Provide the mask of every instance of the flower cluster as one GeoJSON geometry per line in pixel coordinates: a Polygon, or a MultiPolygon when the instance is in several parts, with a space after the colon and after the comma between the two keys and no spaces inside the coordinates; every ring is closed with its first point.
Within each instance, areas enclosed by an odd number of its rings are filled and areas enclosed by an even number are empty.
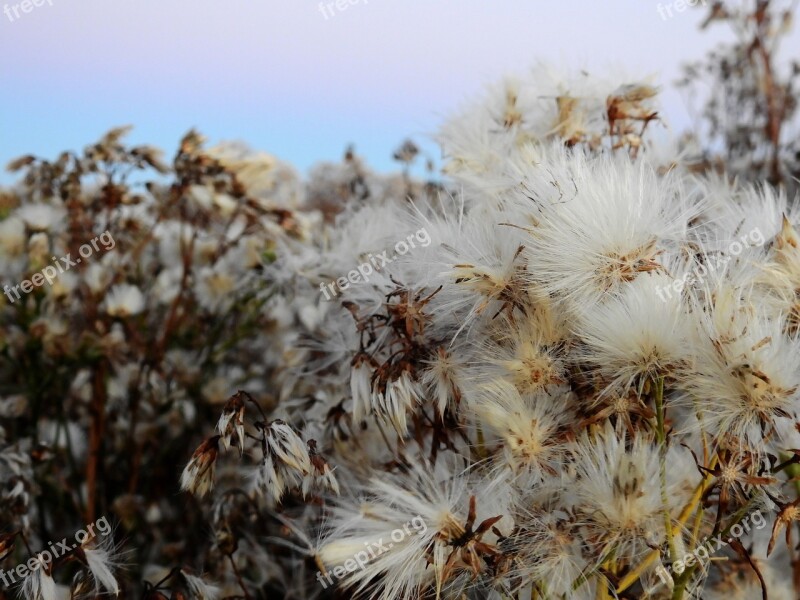
{"type": "Polygon", "coordinates": [[[567,77],[540,66],[524,76],[503,81],[448,120],[439,132],[447,180],[422,182],[410,175],[420,150],[408,140],[395,153],[403,174],[377,176],[349,149],[340,164],[319,165],[304,182],[283,162],[232,143],[207,149],[198,133],[187,133],[169,164],[151,147],[124,144],[125,128],[113,130],[81,153],[64,153],[53,162],[26,155],[10,165],[22,178],[0,196],[0,286],[26,281],[104,234],[115,244],[18,297],[0,304],[0,563],[7,568],[32,555],[57,533],[107,514],[117,527],[104,544],[82,544],[26,576],[17,590],[27,600],[93,597],[102,592],[147,600],[244,598],[491,599],[797,599],[800,563],[793,538],[800,524],[800,208],[783,187],[743,181],[687,163],[679,145],[663,139],[656,87],[630,78],[567,77]],[[412,252],[401,252],[328,300],[319,291],[415,232],[426,232],[412,252]],[[716,560],[683,560],[714,539],[716,560]],[[758,243],[740,244],[747,232],[758,232],[758,243]],[[744,526],[757,513],[765,527],[744,526]]]}
{"type": "MultiPolygon", "coordinates": [[[[259,178],[273,177],[272,192],[256,195],[257,181],[247,181],[247,169],[235,163],[234,147],[203,150],[198,134],[188,133],[170,166],[150,147],[126,147],[123,128],[111,131],[81,154],[63,153],[54,163],[26,155],[9,166],[25,174],[18,185],[3,195],[3,218],[0,222],[0,277],[5,282],[25,281],[33,273],[51,270],[56,256],[87,258],[88,241],[100,239],[104,249],[87,260],[75,259],[46,285],[0,306],[0,369],[3,506],[2,526],[32,547],[47,539],[48,527],[68,528],[70,519],[92,519],[100,509],[125,523],[125,534],[141,537],[137,524],[146,519],[159,532],[150,538],[154,549],[173,543],[163,523],[174,519],[174,509],[160,492],[170,460],[177,460],[197,421],[205,424],[204,411],[225,399],[232,381],[243,382],[258,392],[271,366],[258,358],[270,353],[270,339],[253,336],[273,322],[264,306],[270,295],[261,272],[275,237],[302,236],[302,225],[287,212],[299,183],[285,167],[261,165],[259,178]],[[144,176],[162,180],[145,185],[144,176]],[[57,521],[47,511],[56,509],[57,521]]],[[[54,578],[65,559],[77,559],[88,575],[110,581],[119,561],[112,545],[104,550],[80,549],[28,577],[21,587],[27,597],[49,600],[55,592],[54,578]]],[[[251,156],[239,159],[254,165],[260,157],[251,156]]],[[[164,554],[153,556],[157,562],[171,560],[164,554]]],[[[73,593],[86,585],[73,582],[73,593]]]]}
{"type": "MultiPolygon", "coordinates": [[[[749,599],[763,587],[771,598],[796,598],[789,569],[800,572],[790,535],[800,520],[795,482],[800,453],[800,211],[782,192],[691,172],[671,145],[648,137],[648,124],[657,119],[656,92],[650,85],[609,83],[588,77],[563,82],[537,70],[529,78],[505,82],[443,126],[440,138],[455,192],[414,198],[350,203],[330,221],[321,221],[316,248],[279,241],[267,275],[286,282],[279,292],[291,314],[277,407],[242,431],[241,403],[234,395],[222,415],[217,432],[238,441],[251,437],[255,488],[268,491],[262,511],[274,512],[289,540],[269,542],[294,549],[289,590],[307,597],[321,593],[311,575],[341,568],[343,562],[417,516],[425,520],[426,533],[402,541],[336,582],[350,594],[367,598],[666,598],[719,597],[749,599]],[[366,284],[343,290],[340,303],[320,301],[317,285],[407,230],[424,227],[433,243],[391,263],[366,284]],[[726,539],[727,562],[697,563],[678,571],[670,566],[706,538],[726,539]],[[310,442],[326,451],[314,485],[308,484],[310,442]],[[773,527],[743,532],[740,521],[760,509],[773,527]],[[763,232],[763,244],[731,247],[747,230],[763,232]],[[660,291],[683,277],[681,292],[663,298],[660,291]],[[702,267],[705,278],[683,278],[702,267]]],[[[211,474],[196,454],[185,471],[195,477],[186,487],[206,492],[211,474]]]]}
{"type": "MultiPolygon", "coordinates": [[[[186,444],[196,444],[198,433],[219,419],[218,433],[199,447],[179,483],[199,496],[210,494],[215,475],[238,477],[242,471],[215,469],[217,454],[234,446],[244,461],[248,456],[247,443],[257,438],[261,452],[252,487],[274,502],[296,488],[309,498],[315,489],[338,491],[337,480],[312,436],[302,438],[294,426],[259,411],[278,404],[282,383],[301,346],[290,295],[292,273],[272,270],[278,248],[292,248],[292,256],[322,251],[322,225],[352,202],[380,201],[390,195],[426,196],[428,188],[405,177],[374,176],[351,151],[341,164],[320,165],[306,182],[279,160],[232,143],[206,148],[200,135],[189,131],[169,163],[152,147],[125,144],[127,129],[119,127],[80,153],[66,152],[53,161],[25,155],[8,166],[22,175],[16,186],[0,191],[0,285],[9,291],[0,296],[0,504],[1,566],[11,568],[52,538],[104,513],[117,523],[118,541],[126,537],[128,551],[109,541],[105,547],[78,547],[16,584],[29,600],[50,600],[70,592],[74,598],[100,587],[120,594],[204,598],[226,591],[207,582],[225,581],[232,552],[230,531],[219,527],[211,567],[204,567],[204,528],[197,527],[201,506],[179,507],[174,465],[186,459],[186,444]],[[32,279],[37,285],[15,293],[14,286],[32,279]],[[227,402],[233,390],[248,389],[227,402]],[[38,285],[43,273],[49,285],[38,285]]],[[[251,529],[249,541],[236,539],[236,548],[256,545],[260,531],[251,529]]],[[[316,300],[311,294],[302,319],[318,320],[311,307],[316,300]]],[[[217,512],[218,520],[234,528],[233,517],[217,512]]],[[[280,533],[272,522],[269,535],[280,533]]]]}

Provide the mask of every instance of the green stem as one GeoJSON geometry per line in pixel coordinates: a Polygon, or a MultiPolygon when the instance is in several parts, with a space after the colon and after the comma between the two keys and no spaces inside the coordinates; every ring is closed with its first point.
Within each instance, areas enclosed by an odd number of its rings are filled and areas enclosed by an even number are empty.
{"type": "MultiPolygon", "coordinates": [[[[718,535],[719,540],[726,540],[732,528],[741,522],[748,514],[752,512],[755,502],[751,499],[741,508],[734,515],[729,523],[718,535]]],[[[694,572],[698,567],[698,563],[688,568],[674,580],[676,584],[673,590],[672,600],[682,600],[683,594],[694,572]]],[[[708,542],[705,539],[703,546],[708,542]]]]}

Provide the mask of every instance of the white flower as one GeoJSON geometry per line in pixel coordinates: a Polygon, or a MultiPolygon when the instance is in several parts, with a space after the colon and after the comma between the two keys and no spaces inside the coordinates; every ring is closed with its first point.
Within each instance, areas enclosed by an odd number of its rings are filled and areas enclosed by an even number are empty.
{"type": "Polygon", "coordinates": [[[306,446],[300,437],[291,426],[281,420],[274,420],[266,428],[266,436],[267,452],[278,459],[286,466],[304,475],[308,474],[311,470],[310,460],[306,446]]]}
{"type": "Polygon", "coordinates": [[[699,412],[703,420],[702,426],[718,437],[729,435],[755,452],[764,451],[762,439],[778,422],[797,418],[800,393],[800,338],[796,335],[787,335],[782,321],[755,317],[742,322],[747,305],[744,301],[739,309],[727,310],[711,309],[711,314],[700,317],[696,339],[693,345],[693,362],[681,378],[681,387],[689,393],[683,401],[699,412]],[[737,332],[731,330],[731,323],[742,326],[737,332]],[[717,322],[726,329],[720,332],[717,322]]]}
{"type": "Polygon", "coordinates": [[[123,317],[132,316],[138,314],[144,310],[145,306],[145,297],[137,286],[128,284],[120,284],[111,288],[105,298],[105,310],[110,316],[123,317]]]}
{"type": "Polygon", "coordinates": [[[525,247],[531,279],[542,284],[547,292],[565,301],[569,310],[576,315],[601,301],[605,295],[616,292],[641,274],[662,268],[656,260],[661,251],[683,235],[696,208],[689,208],[687,196],[679,179],[673,175],[658,176],[654,168],[643,161],[633,162],[626,157],[606,157],[590,158],[580,151],[552,150],[545,163],[534,167],[539,173],[529,192],[519,191],[521,207],[526,207],[533,224],[521,222],[519,226],[528,227],[531,235],[525,247]]]}
{"type": "Polygon", "coordinates": [[[23,220],[16,216],[11,216],[0,221],[0,250],[8,257],[13,258],[19,256],[24,252],[26,239],[25,228],[25,224],[23,220]]]}
{"type": "Polygon", "coordinates": [[[582,550],[580,526],[569,519],[568,513],[559,509],[560,496],[551,492],[542,496],[541,491],[539,497],[528,492],[519,499],[515,519],[520,525],[508,539],[508,544],[518,558],[519,570],[522,582],[546,582],[548,591],[556,597],[563,597],[572,600],[589,600],[596,597],[594,582],[589,580],[576,589],[575,582],[581,580],[581,576],[589,566],[582,550]]]}
{"type": "Polygon", "coordinates": [[[64,272],[54,279],[51,287],[49,287],[50,293],[54,298],[66,298],[72,295],[78,284],[78,276],[71,272],[64,272]]]}
{"type": "Polygon", "coordinates": [[[39,268],[49,261],[51,252],[50,247],[50,240],[47,234],[42,232],[32,234],[28,241],[28,258],[31,264],[35,268],[39,268]]]}
{"type": "Polygon", "coordinates": [[[37,562],[36,570],[32,572],[24,579],[21,589],[21,595],[27,600],[57,600],[56,585],[51,575],[49,564],[43,560],[39,555],[34,558],[37,562]]]}
{"type": "Polygon", "coordinates": [[[297,473],[290,470],[285,470],[280,468],[275,459],[271,456],[267,456],[255,472],[253,482],[253,486],[256,491],[261,494],[266,493],[277,502],[282,498],[287,486],[286,477],[292,485],[297,485],[300,479],[297,473]]]}
{"type": "Polygon", "coordinates": [[[48,204],[34,203],[29,204],[25,204],[17,210],[16,215],[25,222],[26,225],[30,230],[40,232],[53,232],[62,228],[66,218],[66,212],[64,208],[48,204]]]}
{"type": "Polygon", "coordinates": [[[497,543],[497,537],[491,528],[508,533],[512,526],[506,515],[509,490],[503,478],[479,484],[468,476],[448,474],[441,479],[422,468],[416,468],[405,475],[391,476],[373,480],[363,491],[369,496],[361,503],[343,502],[334,508],[318,553],[327,569],[350,564],[350,560],[359,561],[359,568],[347,572],[343,583],[356,594],[367,591],[372,598],[384,600],[415,597],[429,585],[433,585],[438,596],[446,585],[459,585],[464,588],[487,567],[483,553],[497,543]]]}
{"type": "Polygon", "coordinates": [[[615,296],[587,311],[575,328],[575,332],[584,344],[576,354],[586,365],[600,373],[607,385],[606,390],[625,395],[631,387],[637,386],[637,391],[647,381],[674,374],[680,366],[688,362],[687,350],[691,327],[687,308],[679,295],[667,297],[661,291],[673,281],[667,275],[642,275],[626,286],[615,296]]]}
{"type": "Polygon", "coordinates": [[[407,432],[407,413],[412,410],[420,401],[420,395],[417,384],[413,381],[408,373],[404,372],[399,378],[387,381],[384,391],[373,390],[372,399],[372,408],[379,417],[389,421],[399,435],[404,436],[407,432]]]}
{"type": "Polygon", "coordinates": [[[105,591],[118,596],[120,592],[119,584],[113,574],[113,570],[116,566],[114,560],[113,549],[110,543],[104,540],[99,544],[95,543],[87,545],[83,545],[82,549],[87,561],[88,566],[95,581],[95,588],[97,594],[105,591]]]}
{"type": "Polygon", "coordinates": [[[105,264],[94,262],[81,273],[86,284],[93,294],[100,294],[106,290],[111,283],[113,275],[110,269],[105,264]]]}
{"type": "Polygon", "coordinates": [[[316,440],[309,440],[308,444],[310,461],[313,467],[312,472],[308,474],[304,477],[302,486],[303,496],[306,498],[313,484],[330,490],[334,493],[338,495],[340,491],[339,485],[332,469],[327,462],[319,453],[316,448],[317,444],[316,440]]]}
{"type": "Polygon", "coordinates": [[[236,438],[236,442],[239,446],[241,455],[244,451],[244,443],[245,439],[244,422],[245,405],[241,392],[230,397],[224,408],[217,425],[217,430],[226,449],[230,447],[231,437],[235,434],[236,438]]]}
{"type": "Polygon", "coordinates": [[[151,289],[151,293],[158,302],[162,304],[171,304],[180,292],[183,272],[181,268],[165,268],[157,276],[154,284],[151,289]]]}
{"type": "Polygon", "coordinates": [[[185,569],[181,569],[180,573],[184,581],[189,597],[193,600],[217,600],[220,595],[220,589],[216,586],[205,582],[202,578],[192,575],[185,569]]]}
{"type": "Polygon", "coordinates": [[[196,294],[201,306],[209,311],[226,310],[234,301],[238,282],[227,267],[221,262],[217,268],[204,268],[199,272],[195,289],[196,294]]]}
{"type": "Polygon", "coordinates": [[[352,400],[352,406],[353,420],[357,423],[371,413],[371,403],[372,399],[371,382],[373,371],[366,362],[360,361],[351,368],[350,373],[350,392],[352,400]]]}
{"type": "Polygon", "coordinates": [[[564,435],[568,424],[573,418],[563,397],[552,398],[544,394],[536,395],[526,394],[522,396],[514,385],[500,378],[485,385],[471,404],[472,409],[478,418],[477,422],[488,431],[497,435],[502,441],[507,464],[516,473],[526,473],[532,475],[537,482],[548,475],[555,475],[562,460],[566,445],[564,435]]]}
{"type": "Polygon", "coordinates": [[[667,461],[670,465],[666,493],[669,504],[666,508],[662,503],[660,479],[660,450],[653,440],[641,435],[631,440],[623,433],[617,433],[607,424],[596,437],[580,436],[575,446],[575,464],[577,479],[574,483],[576,496],[576,508],[584,517],[603,545],[600,556],[613,546],[619,558],[635,559],[655,545],[661,544],[666,539],[663,525],[665,508],[673,517],[688,501],[691,491],[682,486],[684,474],[678,467],[691,468],[684,460],[678,458],[679,452],[671,448],[667,461]]]}
{"type": "Polygon", "coordinates": [[[254,486],[258,493],[265,493],[279,503],[287,488],[302,485],[304,496],[308,493],[312,484],[323,484],[338,494],[338,484],[326,462],[316,453],[316,442],[310,439],[308,447],[291,426],[282,420],[276,419],[265,426],[263,448],[264,455],[261,466],[255,471],[254,486]]]}
{"type": "Polygon", "coordinates": [[[516,387],[520,394],[534,394],[547,391],[565,382],[566,367],[563,358],[563,345],[554,341],[554,332],[547,322],[541,306],[531,308],[530,318],[519,322],[510,317],[497,320],[497,333],[481,345],[480,355],[481,361],[477,368],[472,369],[472,378],[478,381],[491,382],[499,378],[507,379],[516,387]]]}
{"type": "Polygon", "coordinates": [[[463,361],[459,360],[458,356],[442,347],[439,347],[436,353],[431,357],[428,366],[422,377],[422,384],[429,390],[436,401],[436,407],[439,415],[443,418],[447,408],[456,409],[461,397],[461,392],[459,384],[464,368],[463,361]]]}

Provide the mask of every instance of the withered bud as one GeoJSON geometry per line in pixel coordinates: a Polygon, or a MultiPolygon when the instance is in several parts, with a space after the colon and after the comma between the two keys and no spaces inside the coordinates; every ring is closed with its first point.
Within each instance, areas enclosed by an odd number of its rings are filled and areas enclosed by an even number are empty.
{"type": "Polygon", "coordinates": [[[218,453],[218,443],[221,436],[217,435],[207,439],[196,449],[191,459],[183,471],[181,479],[181,489],[195,494],[200,497],[204,496],[213,488],[214,474],[214,468],[218,453]]]}

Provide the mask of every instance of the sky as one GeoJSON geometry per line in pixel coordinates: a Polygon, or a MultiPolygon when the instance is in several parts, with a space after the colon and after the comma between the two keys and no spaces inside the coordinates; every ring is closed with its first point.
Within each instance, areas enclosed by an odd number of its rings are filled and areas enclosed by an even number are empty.
{"type": "MultiPolygon", "coordinates": [[[[633,77],[650,75],[663,89],[663,113],[675,129],[690,127],[693,119],[682,96],[672,88],[682,63],[702,57],[709,48],[726,38],[724,25],[704,34],[697,28],[705,13],[697,8],[678,12],[674,2],[639,0],[339,0],[339,4],[311,0],[35,0],[40,6],[0,0],[4,12],[0,16],[0,166],[25,152],[52,158],[65,149],[81,149],[113,126],[133,124],[130,142],[158,145],[171,157],[181,136],[194,126],[212,142],[239,140],[290,162],[303,172],[319,160],[339,160],[349,143],[377,170],[396,169],[390,154],[407,136],[419,141],[434,160],[440,156],[430,139],[445,116],[481,93],[485,85],[543,61],[568,69],[584,69],[594,73],[623,72],[633,77]]],[[[783,53],[790,58],[800,55],[796,31],[783,53]]],[[[0,182],[9,183],[11,177],[3,172],[0,182]]]]}

